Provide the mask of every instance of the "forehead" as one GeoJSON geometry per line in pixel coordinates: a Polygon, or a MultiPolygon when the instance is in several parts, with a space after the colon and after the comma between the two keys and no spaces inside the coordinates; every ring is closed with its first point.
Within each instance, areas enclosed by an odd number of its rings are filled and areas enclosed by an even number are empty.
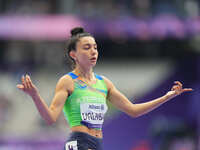
{"type": "Polygon", "coordinates": [[[79,43],[84,44],[82,45],[87,44],[96,44],[96,42],[94,38],[90,36],[88,36],[80,38],[79,43]]]}

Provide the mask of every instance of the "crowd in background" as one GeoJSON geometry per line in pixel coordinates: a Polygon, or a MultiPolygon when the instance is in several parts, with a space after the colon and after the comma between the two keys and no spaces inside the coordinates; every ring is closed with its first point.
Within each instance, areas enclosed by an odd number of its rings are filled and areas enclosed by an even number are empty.
{"type": "Polygon", "coordinates": [[[199,14],[199,0],[161,0],[163,1],[157,0],[100,0],[102,1],[96,0],[60,0],[56,1],[52,0],[25,0],[17,1],[9,0],[5,1],[1,0],[0,2],[1,8],[1,13],[6,14],[20,14],[24,15],[49,14],[66,14],[68,13],[81,16],[88,17],[104,17],[102,18],[109,17],[130,16],[146,18],[152,16],[158,15],[164,13],[168,13],[183,17],[191,16],[195,16],[199,14]]]}
{"type": "MultiPolygon", "coordinates": [[[[120,17],[128,17],[126,16],[137,18],[148,19],[148,18],[162,14],[170,14],[178,16],[184,18],[184,17],[199,16],[199,8],[200,0],[161,0],[100,0],[56,0],[23,0],[19,1],[9,0],[0,0],[0,15],[26,15],[57,14],[66,14],[74,15],[87,18],[101,18],[106,19],[120,17]]],[[[1,64],[12,64],[12,67],[18,66],[23,63],[36,64],[41,64],[43,61],[46,64],[54,65],[55,66],[61,62],[66,60],[61,59],[64,53],[62,51],[59,56],[55,55],[54,49],[64,49],[65,45],[62,43],[56,43],[54,44],[46,42],[45,43],[32,41],[28,42],[8,41],[0,41],[1,43],[0,48],[3,49],[5,48],[9,50],[0,52],[1,64]],[[49,58],[52,56],[57,56],[60,61],[55,61],[49,58]],[[45,49],[48,49],[48,53],[45,53],[45,49]],[[29,51],[26,50],[29,49],[29,51]],[[26,57],[23,56],[26,55],[26,57]]],[[[151,48],[155,51],[156,47],[151,48]]],[[[122,42],[119,38],[118,42],[122,42]]],[[[150,45],[147,49],[151,49],[150,45]]]]}

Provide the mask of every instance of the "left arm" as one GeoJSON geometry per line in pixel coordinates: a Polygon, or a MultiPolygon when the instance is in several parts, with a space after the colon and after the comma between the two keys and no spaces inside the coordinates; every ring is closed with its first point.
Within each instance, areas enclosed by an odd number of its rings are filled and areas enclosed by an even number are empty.
{"type": "Polygon", "coordinates": [[[184,92],[191,91],[193,90],[191,88],[187,88],[183,89],[182,86],[182,84],[178,81],[176,81],[174,86],[172,87],[171,91],[167,92],[164,96],[158,98],[150,101],[148,102],[138,104],[134,104],[130,101],[128,100],[126,96],[125,96],[118,90],[116,88],[112,83],[111,81],[104,77],[104,81],[106,82],[108,90],[108,100],[116,107],[122,111],[133,117],[137,117],[145,114],[153,110],[158,107],[164,103],[177,96],[184,92]]]}

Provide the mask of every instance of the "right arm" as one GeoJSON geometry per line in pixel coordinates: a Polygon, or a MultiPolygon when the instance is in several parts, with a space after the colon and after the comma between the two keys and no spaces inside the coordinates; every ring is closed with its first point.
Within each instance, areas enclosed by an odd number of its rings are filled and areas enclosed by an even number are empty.
{"type": "Polygon", "coordinates": [[[190,88],[182,88],[182,84],[178,81],[175,82],[170,91],[169,91],[163,96],[150,101],[138,104],[135,104],[133,103],[115,87],[111,81],[104,77],[104,81],[106,82],[108,90],[108,94],[107,97],[108,99],[111,103],[122,111],[129,115],[133,117],[137,117],[145,114],[155,109],[164,103],[177,96],[183,93],[184,92],[188,92],[193,90],[190,88]]]}
{"type": "Polygon", "coordinates": [[[23,75],[22,80],[22,84],[19,84],[16,86],[27,94],[31,96],[40,114],[45,121],[49,124],[55,123],[57,119],[62,110],[66,100],[69,94],[73,89],[73,83],[72,79],[68,76],[67,75],[62,77],[58,82],[56,86],[55,93],[55,94],[49,108],[48,106],[44,100],[41,97],[36,87],[32,82],[30,78],[31,77],[27,75],[24,77],[23,75]]]}

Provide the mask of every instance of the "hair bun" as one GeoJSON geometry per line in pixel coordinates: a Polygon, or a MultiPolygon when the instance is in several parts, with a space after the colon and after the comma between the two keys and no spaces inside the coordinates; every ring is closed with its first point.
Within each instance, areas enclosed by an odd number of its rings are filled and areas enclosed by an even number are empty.
{"type": "Polygon", "coordinates": [[[80,27],[76,27],[72,29],[71,32],[71,36],[76,36],[78,34],[84,33],[84,31],[85,33],[84,28],[80,27]]]}

